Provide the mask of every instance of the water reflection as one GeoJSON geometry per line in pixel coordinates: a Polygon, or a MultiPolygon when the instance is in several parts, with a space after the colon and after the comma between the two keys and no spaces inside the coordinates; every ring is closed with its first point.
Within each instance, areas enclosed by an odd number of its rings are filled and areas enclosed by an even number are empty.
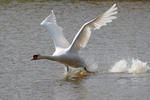
{"type": "Polygon", "coordinates": [[[87,100],[85,98],[87,94],[87,88],[84,84],[84,82],[86,78],[80,77],[76,77],[71,79],[66,79],[65,77],[64,82],[64,83],[68,82],[67,83],[69,82],[70,83],[70,87],[74,89],[72,90],[76,96],[76,100],[87,100]]]}

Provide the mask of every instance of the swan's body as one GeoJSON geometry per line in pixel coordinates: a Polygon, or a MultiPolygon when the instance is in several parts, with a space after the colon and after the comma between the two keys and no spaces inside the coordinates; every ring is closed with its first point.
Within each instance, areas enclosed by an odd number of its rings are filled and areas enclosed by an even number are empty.
{"type": "Polygon", "coordinates": [[[52,38],[54,42],[55,46],[55,51],[52,56],[46,56],[38,55],[34,55],[32,60],[46,59],[59,62],[63,64],[67,67],[67,71],[69,71],[68,65],[69,66],[76,68],[82,67],[83,68],[87,71],[86,66],[87,68],[87,66],[84,60],[78,55],[78,50],[79,52],[80,48],[84,48],[86,45],[89,39],[91,34],[91,30],[94,29],[99,29],[103,26],[108,25],[106,24],[112,22],[112,20],[118,18],[112,15],[118,14],[117,13],[117,8],[115,3],[111,8],[101,15],[94,19],[84,24],[76,35],[71,44],[67,41],[63,34],[62,29],[61,27],[57,25],[55,16],[53,12],[46,18],[42,21],[41,25],[43,26],[49,31],[52,38]]]}

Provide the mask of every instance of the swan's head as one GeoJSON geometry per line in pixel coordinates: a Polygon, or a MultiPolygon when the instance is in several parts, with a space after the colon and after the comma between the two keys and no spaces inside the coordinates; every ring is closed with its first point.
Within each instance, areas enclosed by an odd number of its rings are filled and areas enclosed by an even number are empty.
{"type": "Polygon", "coordinates": [[[40,54],[36,55],[33,55],[33,58],[30,60],[39,60],[40,54]]]}

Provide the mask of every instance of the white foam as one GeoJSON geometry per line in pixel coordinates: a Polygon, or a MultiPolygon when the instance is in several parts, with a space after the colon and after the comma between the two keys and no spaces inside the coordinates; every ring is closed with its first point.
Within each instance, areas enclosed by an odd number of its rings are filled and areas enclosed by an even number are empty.
{"type": "Polygon", "coordinates": [[[150,70],[150,68],[147,64],[147,62],[143,62],[137,59],[132,59],[132,64],[128,71],[130,73],[144,73],[150,70]]]}
{"type": "Polygon", "coordinates": [[[131,60],[129,61],[125,60],[121,60],[115,63],[113,67],[112,65],[112,67],[109,71],[109,72],[113,72],[114,73],[118,72],[121,73],[119,72],[130,73],[138,74],[141,73],[145,73],[149,71],[150,71],[150,68],[147,64],[147,62],[144,62],[140,60],[136,59],[133,58],[131,62],[131,60]]]}
{"type": "Polygon", "coordinates": [[[127,67],[127,61],[125,60],[121,60],[117,62],[116,62],[113,67],[108,71],[111,72],[127,72],[128,68],[127,69],[128,65],[127,67]]]}

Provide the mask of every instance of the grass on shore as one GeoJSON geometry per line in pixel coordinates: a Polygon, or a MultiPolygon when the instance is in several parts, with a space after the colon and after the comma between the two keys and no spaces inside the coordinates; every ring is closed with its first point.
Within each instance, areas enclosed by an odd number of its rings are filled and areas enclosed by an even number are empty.
{"type": "MultiPolygon", "coordinates": [[[[143,2],[150,1],[150,0],[70,0],[71,1],[69,2],[74,2],[79,1],[77,2],[82,1],[86,1],[84,2],[88,1],[87,2],[93,1],[91,2],[110,2],[108,1],[112,2],[114,1],[117,2],[125,2],[123,1],[130,2],[135,2],[139,1],[143,2]]],[[[65,0],[15,0],[20,3],[33,2],[41,2],[54,1],[67,1],[65,0]]],[[[0,0],[0,3],[10,3],[14,0],[0,0]]],[[[68,0],[66,0],[68,1],[70,1],[68,0]]]]}

